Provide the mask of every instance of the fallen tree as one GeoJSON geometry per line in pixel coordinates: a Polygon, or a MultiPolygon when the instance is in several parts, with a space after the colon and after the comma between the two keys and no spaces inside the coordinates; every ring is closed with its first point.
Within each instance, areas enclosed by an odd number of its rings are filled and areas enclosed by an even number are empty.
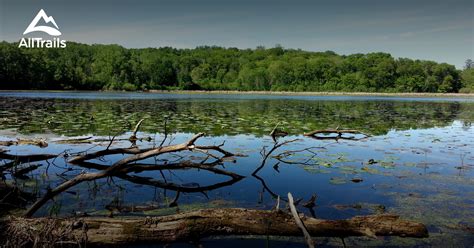
{"type": "MultiPolygon", "coordinates": [[[[145,149],[141,150],[135,147],[127,149],[120,148],[113,150],[108,150],[108,149],[85,155],[80,155],[69,160],[69,163],[78,163],[105,155],[116,154],[118,149],[121,153],[129,153],[134,155],[126,157],[103,169],[97,172],[82,173],[64,182],[58,186],[52,189],[49,189],[44,196],[36,201],[25,213],[25,217],[30,217],[41,207],[48,201],[63,192],[76,185],[86,181],[91,181],[112,176],[123,177],[127,180],[134,180],[134,177],[125,175],[135,167],[133,163],[144,159],[158,156],[164,154],[173,153],[183,151],[191,151],[196,150],[200,152],[212,150],[221,153],[225,157],[232,156],[233,154],[222,149],[222,145],[216,146],[199,146],[194,143],[200,138],[204,136],[204,133],[198,133],[189,140],[184,143],[145,149]]],[[[157,186],[168,186],[181,191],[180,187],[155,181],[154,184],[160,184],[157,186]]],[[[243,177],[237,176],[232,176],[234,180],[223,185],[228,185],[236,180],[239,180],[243,177]]],[[[160,169],[160,165],[156,165],[153,169],[160,169]]],[[[145,184],[145,180],[140,180],[140,182],[145,184]]],[[[212,172],[216,172],[215,168],[212,172]]],[[[201,191],[204,189],[198,189],[201,191]]]]}
{"type": "MultiPolygon", "coordinates": [[[[179,193],[202,193],[207,196],[205,192],[231,185],[239,181],[245,177],[232,172],[217,168],[218,165],[223,165],[224,161],[235,161],[233,157],[242,155],[232,153],[223,149],[224,143],[217,145],[195,145],[196,141],[205,135],[202,133],[196,134],[189,140],[181,144],[163,145],[168,136],[165,132],[164,138],[159,145],[146,148],[139,148],[135,141],[144,139],[136,137],[143,118],[136,125],[128,141],[132,143],[131,147],[123,148],[110,148],[115,140],[115,136],[108,140],[107,148],[91,152],[87,151],[71,153],[67,150],[59,154],[37,154],[23,155],[9,154],[4,149],[0,150],[0,158],[9,161],[0,166],[0,173],[9,174],[13,179],[27,178],[26,174],[42,166],[33,162],[45,161],[49,164],[48,159],[53,159],[51,163],[56,166],[53,160],[59,157],[63,158],[67,164],[92,170],[83,170],[70,179],[70,175],[61,177],[64,181],[54,188],[47,188],[43,195],[36,200],[26,211],[25,216],[30,217],[47,202],[72,187],[83,182],[115,177],[140,185],[147,185],[177,192],[174,205],[178,199],[179,193]],[[182,170],[191,169],[202,170],[231,178],[229,180],[209,185],[192,184],[188,185],[167,181],[162,171],[182,170]],[[180,152],[204,153],[207,157],[200,162],[194,161],[178,154],[180,152]],[[111,155],[123,155],[123,158],[110,165],[91,162],[91,160],[105,161],[105,157],[111,155]],[[144,171],[160,171],[163,180],[135,175],[144,171]],[[167,155],[176,156],[180,159],[171,161],[167,159],[156,160],[159,155],[167,155]],[[149,158],[155,158],[155,163],[138,164],[137,162],[149,158]]],[[[74,169],[66,167],[58,167],[65,171],[58,175],[64,175],[74,169]]]]}
{"type": "MultiPolygon", "coordinates": [[[[49,230],[49,233],[56,233],[63,236],[52,239],[58,242],[86,242],[91,245],[129,244],[146,242],[165,243],[180,241],[197,241],[203,237],[226,235],[267,235],[290,236],[301,236],[301,231],[295,223],[293,216],[287,212],[279,211],[256,210],[233,208],[227,209],[209,209],[165,216],[140,218],[135,217],[129,218],[95,218],[89,217],[78,219],[62,219],[40,218],[31,219],[17,218],[12,218],[5,223],[6,228],[1,236],[10,237],[14,234],[15,239],[23,241],[36,238],[41,239],[38,235],[44,230],[49,230]],[[70,230],[66,234],[64,230],[70,230]]],[[[422,238],[429,236],[426,227],[420,223],[404,220],[395,215],[384,214],[380,215],[358,216],[343,220],[327,220],[303,217],[301,219],[309,233],[314,237],[383,236],[393,236],[422,238]]],[[[13,240],[9,245],[15,245],[13,240]]]]}

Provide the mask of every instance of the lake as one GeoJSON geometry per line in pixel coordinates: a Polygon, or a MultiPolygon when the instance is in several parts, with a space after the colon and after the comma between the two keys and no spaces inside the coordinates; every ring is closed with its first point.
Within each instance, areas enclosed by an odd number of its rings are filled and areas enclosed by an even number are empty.
{"type": "MultiPolygon", "coordinates": [[[[113,147],[131,147],[128,139],[139,120],[144,119],[136,136],[144,138],[135,144],[142,149],[160,144],[166,134],[165,144],[183,143],[197,133],[203,132],[207,135],[195,143],[209,146],[223,144],[222,148],[238,155],[223,161],[215,168],[243,176],[236,181],[226,175],[200,169],[166,170],[137,172],[133,175],[183,186],[188,189],[208,187],[204,192],[181,192],[174,208],[168,206],[175,198],[175,190],[135,183],[117,178],[82,183],[61,194],[38,211],[35,216],[59,215],[68,216],[87,213],[92,216],[108,216],[112,210],[115,215],[162,215],[202,208],[241,207],[256,209],[273,209],[278,195],[285,199],[288,192],[304,202],[316,195],[315,208],[298,208],[307,215],[325,219],[342,219],[354,216],[381,213],[395,213],[406,219],[422,222],[428,227],[431,237],[424,239],[382,238],[378,239],[352,238],[345,240],[348,245],[424,245],[468,247],[474,243],[474,127],[474,98],[343,96],[301,96],[135,93],[59,92],[0,92],[0,140],[27,139],[42,138],[48,143],[47,147],[24,145],[1,147],[11,154],[64,154],[89,153],[105,149],[114,136],[113,147]],[[332,136],[316,139],[302,134],[321,129],[355,129],[367,135],[346,134],[344,139],[332,136]],[[256,176],[251,175],[261,164],[263,156],[275,145],[270,133],[275,128],[287,132],[288,136],[278,138],[278,142],[293,141],[274,150],[256,176]],[[62,139],[102,139],[102,142],[65,144],[62,139]]],[[[53,160],[36,162],[41,167],[21,178],[5,173],[6,181],[13,181],[26,191],[41,195],[65,180],[94,169],[68,164],[64,156],[53,160]]],[[[182,160],[183,155],[169,154],[144,160],[140,163],[171,163],[182,160]]],[[[206,153],[185,151],[184,155],[193,162],[211,161],[213,157],[206,153]]],[[[122,153],[92,160],[100,165],[110,165],[122,158],[122,153]]],[[[342,246],[340,239],[318,238],[316,243],[331,246],[342,246]]],[[[292,247],[296,245],[289,239],[280,239],[270,247],[292,247]]],[[[265,241],[257,240],[253,244],[265,245],[265,241]]],[[[10,162],[4,158],[0,165],[10,162]]],[[[249,241],[238,240],[242,245],[249,241]]]]}

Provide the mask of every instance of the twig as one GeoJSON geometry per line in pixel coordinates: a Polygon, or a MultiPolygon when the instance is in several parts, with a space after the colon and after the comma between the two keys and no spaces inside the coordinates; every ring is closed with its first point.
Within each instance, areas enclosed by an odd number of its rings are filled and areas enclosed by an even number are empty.
{"type": "Polygon", "coordinates": [[[271,136],[274,142],[276,142],[278,137],[284,137],[288,135],[288,133],[284,131],[278,129],[278,127],[280,123],[281,122],[277,123],[273,129],[270,133],[269,135],[271,136]]]}
{"type": "Polygon", "coordinates": [[[111,139],[107,147],[106,146],[106,150],[110,150],[109,149],[113,142],[116,137],[115,134],[111,139]]]}
{"type": "Polygon", "coordinates": [[[169,207],[176,207],[178,205],[177,202],[179,198],[180,194],[180,193],[179,189],[176,193],[176,195],[172,202],[169,204],[169,207]]]}
{"type": "Polygon", "coordinates": [[[316,194],[313,194],[309,200],[307,202],[303,203],[303,205],[302,206],[306,208],[312,208],[316,205],[315,202],[316,198],[316,194]]]}
{"type": "Polygon", "coordinates": [[[295,139],[293,140],[288,140],[284,142],[281,143],[275,142],[274,146],[267,152],[265,150],[265,146],[262,150],[261,153],[263,157],[262,161],[259,167],[257,167],[255,171],[251,174],[254,176],[255,175],[264,167],[267,160],[270,155],[276,150],[280,147],[289,143],[296,142],[294,141],[299,141],[299,139],[295,139]]]}
{"type": "Polygon", "coordinates": [[[164,122],[164,135],[163,139],[160,144],[159,147],[163,146],[163,145],[166,140],[168,136],[167,127],[167,119],[165,119],[164,122]]]}
{"type": "Polygon", "coordinates": [[[280,207],[280,197],[278,194],[277,199],[277,200],[275,208],[276,211],[279,211],[280,207]]]}

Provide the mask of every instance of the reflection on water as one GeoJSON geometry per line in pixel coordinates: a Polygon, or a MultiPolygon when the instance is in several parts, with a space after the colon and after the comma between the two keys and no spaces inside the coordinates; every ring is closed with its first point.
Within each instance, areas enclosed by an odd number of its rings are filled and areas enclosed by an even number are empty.
{"type": "MultiPolygon", "coordinates": [[[[363,214],[387,212],[400,214],[404,218],[420,221],[428,226],[430,238],[422,240],[393,238],[381,240],[349,239],[348,244],[379,245],[383,244],[402,245],[428,244],[466,246],[474,242],[471,228],[474,227],[474,153],[474,134],[471,124],[474,119],[474,103],[470,101],[442,101],[357,98],[343,99],[318,97],[313,99],[261,98],[216,97],[211,99],[186,95],[161,99],[93,99],[81,99],[77,97],[47,98],[0,97],[0,126],[5,139],[10,139],[18,133],[24,136],[47,137],[50,146],[43,148],[28,146],[9,146],[9,153],[16,154],[75,152],[101,150],[107,145],[97,147],[90,144],[65,145],[53,142],[56,136],[94,135],[105,138],[118,134],[118,138],[127,138],[138,119],[145,118],[139,136],[150,136],[155,140],[138,142],[140,148],[151,147],[162,140],[165,118],[172,143],[184,142],[195,133],[203,131],[210,135],[197,142],[204,145],[225,143],[225,149],[245,156],[225,161],[216,168],[246,177],[205,192],[181,193],[177,207],[168,207],[177,194],[173,190],[139,184],[117,178],[80,184],[40,209],[39,215],[57,214],[62,215],[80,214],[86,212],[90,215],[108,215],[111,210],[133,215],[160,215],[201,208],[235,206],[270,210],[275,204],[274,195],[285,196],[289,191],[297,198],[309,199],[313,194],[317,195],[316,206],[313,210],[317,218],[338,219],[363,214]],[[300,135],[313,129],[338,128],[355,128],[373,135],[369,138],[357,141],[347,140],[316,140],[300,135]],[[261,164],[261,147],[272,148],[273,142],[268,134],[277,123],[289,135],[279,141],[299,139],[276,150],[274,156],[289,151],[297,151],[288,156],[271,157],[255,178],[251,173],[261,164]]],[[[23,189],[43,194],[48,187],[54,187],[60,182],[81,172],[84,168],[66,164],[62,158],[53,163],[39,162],[41,168],[24,179],[16,179],[23,189]]],[[[227,176],[196,169],[136,172],[132,175],[173,183],[191,188],[217,184],[230,180],[227,176]]],[[[113,155],[92,162],[109,166],[123,155],[113,155]]],[[[207,158],[204,153],[186,153],[192,161],[202,161],[207,158]]],[[[140,161],[144,163],[178,159],[173,155],[140,161]]],[[[129,141],[119,141],[114,147],[129,147],[129,141]]],[[[320,243],[340,246],[329,239],[320,239],[320,243]]],[[[308,215],[312,214],[310,210],[301,208],[308,215]]]]}
{"type": "Polygon", "coordinates": [[[273,97],[269,99],[241,98],[231,97],[227,99],[219,97],[209,99],[190,95],[181,95],[177,98],[172,98],[176,95],[163,95],[164,98],[152,99],[115,99],[37,98],[0,97],[0,126],[4,129],[14,129],[22,134],[40,133],[52,133],[70,136],[91,134],[96,135],[114,135],[128,131],[140,119],[147,118],[148,125],[143,127],[143,131],[154,133],[164,131],[163,121],[168,119],[170,132],[187,132],[192,133],[205,132],[209,135],[225,135],[248,134],[259,136],[268,134],[277,122],[282,124],[290,134],[301,134],[315,129],[336,127],[355,128],[374,134],[385,134],[392,129],[401,130],[427,128],[450,125],[454,120],[461,120],[465,126],[470,126],[474,116],[474,102],[466,101],[413,101],[385,98],[385,100],[360,97],[347,100],[337,100],[333,97],[320,98],[290,99],[273,97]]]}

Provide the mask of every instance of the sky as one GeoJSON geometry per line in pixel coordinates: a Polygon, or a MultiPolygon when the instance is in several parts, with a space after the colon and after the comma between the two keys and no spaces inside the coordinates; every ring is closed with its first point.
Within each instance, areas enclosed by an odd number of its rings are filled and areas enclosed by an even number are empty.
{"type": "Polygon", "coordinates": [[[177,48],[192,48],[203,45],[214,45],[227,47],[254,48],[258,46],[273,47],[278,44],[286,48],[301,49],[311,51],[322,51],[331,50],[341,54],[376,52],[389,52],[395,57],[404,57],[450,63],[461,69],[468,58],[474,59],[474,0],[292,0],[147,0],[83,0],[79,1],[65,0],[0,0],[0,40],[19,41],[23,36],[23,32],[41,8],[44,9],[48,16],[53,16],[62,34],[61,39],[90,44],[118,44],[128,48],[158,47],[169,46],[177,48]]]}

